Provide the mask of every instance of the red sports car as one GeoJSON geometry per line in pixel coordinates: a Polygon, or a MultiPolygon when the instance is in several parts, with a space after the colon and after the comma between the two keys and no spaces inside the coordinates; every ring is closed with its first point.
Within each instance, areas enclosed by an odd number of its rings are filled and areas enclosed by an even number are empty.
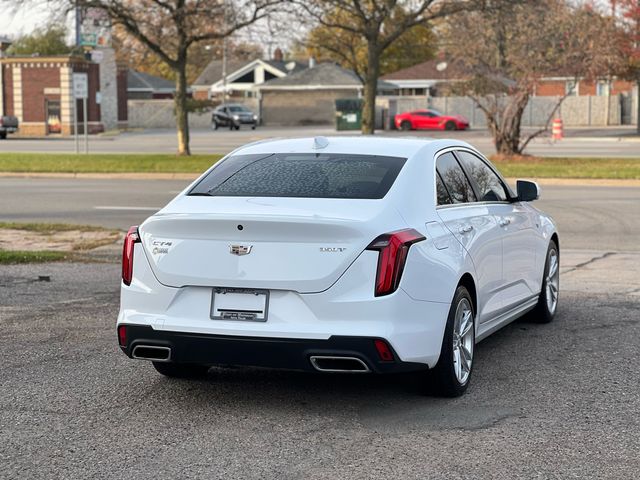
{"type": "Polygon", "coordinates": [[[395,116],[395,124],[397,128],[405,131],[419,129],[461,130],[469,128],[469,122],[466,117],[459,115],[452,116],[444,115],[437,111],[424,109],[425,110],[417,110],[400,114],[395,116]]]}

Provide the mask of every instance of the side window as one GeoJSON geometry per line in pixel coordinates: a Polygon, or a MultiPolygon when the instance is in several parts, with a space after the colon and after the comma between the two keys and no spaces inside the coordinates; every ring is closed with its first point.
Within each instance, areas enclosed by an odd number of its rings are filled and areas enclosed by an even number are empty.
{"type": "Polygon", "coordinates": [[[476,197],[470,183],[461,167],[452,153],[448,152],[438,157],[436,165],[437,170],[443,181],[451,197],[452,203],[461,203],[476,202],[476,197]]]}
{"type": "Polygon", "coordinates": [[[451,198],[439,174],[436,171],[436,185],[437,205],[447,205],[452,203],[451,198]]]}
{"type": "Polygon", "coordinates": [[[480,197],[478,201],[506,201],[508,196],[504,186],[501,180],[487,164],[477,156],[465,151],[458,151],[456,152],[466,171],[475,183],[480,197]]]}

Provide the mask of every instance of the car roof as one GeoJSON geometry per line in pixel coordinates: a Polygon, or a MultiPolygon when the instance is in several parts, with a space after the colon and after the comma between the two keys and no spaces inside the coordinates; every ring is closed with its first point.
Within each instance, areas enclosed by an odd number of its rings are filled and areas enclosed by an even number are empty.
{"type": "Polygon", "coordinates": [[[332,153],[377,155],[410,158],[421,152],[432,154],[424,156],[425,160],[432,159],[434,154],[440,149],[457,146],[474,149],[471,145],[461,141],[452,139],[440,139],[405,137],[367,136],[341,136],[290,138],[280,138],[260,141],[240,147],[231,153],[236,154],[275,153],[332,153]],[[323,148],[315,148],[315,138],[326,139],[327,145],[323,148]]]}

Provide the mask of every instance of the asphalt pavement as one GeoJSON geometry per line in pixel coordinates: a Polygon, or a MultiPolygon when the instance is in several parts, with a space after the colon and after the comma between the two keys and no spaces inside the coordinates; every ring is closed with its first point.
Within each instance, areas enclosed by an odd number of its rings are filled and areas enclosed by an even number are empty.
{"type": "MultiPolygon", "coordinates": [[[[36,221],[102,225],[126,230],[129,226],[138,224],[163,206],[189,184],[189,180],[140,180],[118,179],[54,178],[0,178],[0,221],[36,221]]],[[[542,180],[542,198],[534,204],[554,217],[558,223],[563,247],[570,248],[621,251],[640,250],[640,187],[573,186],[547,184],[542,180]]]]}
{"type": "MultiPolygon", "coordinates": [[[[541,156],[640,157],[640,137],[632,135],[635,130],[631,127],[618,127],[601,129],[579,128],[567,130],[565,139],[553,142],[548,136],[535,138],[527,147],[527,153],[541,156]]],[[[247,143],[276,137],[285,138],[310,136],[359,135],[359,131],[336,132],[334,128],[324,126],[312,127],[263,127],[255,130],[245,129],[234,131],[223,129],[216,131],[204,128],[191,130],[191,149],[194,154],[220,153],[225,154],[238,147],[247,143]]],[[[89,141],[91,153],[171,153],[176,151],[176,131],[171,129],[151,129],[143,131],[132,131],[113,136],[92,136],[89,141]]],[[[390,131],[378,131],[377,135],[418,137],[425,138],[456,138],[469,142],[488,156],[495,152],[492,140],[487,130],[482,128],[476,128],[466,131],[414,131],[410,132],[390,131]]],[[[68,153],[76,151],[73,138],[58,138],[36,139],[11,136],[5,141],[0,141],[0,152],[33,152],[68,153]]]]}
{"type": "MultiPolygon", "coordinates": [[[[555,322],[544,326],[520,319],[477,345],[474,377],[467,393],[457,400],[423,396],[417,376],[369,376],[309,374],[250,368],[214,368],[203,381],[168,380],[156,373],[148,363],[127,359],[117,348],[115,322],[118,309],[120,267],[116,258],[104,262],[0,266],[0,475],[1,479],[108,478],[370,479],[375,478],[428,479],[499,479],[636,478],[640,469],[640,369],[637,362],[640,352],[640,187],[543,186],[543,199],[536,204],[556,217],[561,235],[561,301],[555,322]]],[[[187,181],[0,178],[0,220],[40,220],[98,224],[122,228],[138,223],[182,189],[187,181]]]]}

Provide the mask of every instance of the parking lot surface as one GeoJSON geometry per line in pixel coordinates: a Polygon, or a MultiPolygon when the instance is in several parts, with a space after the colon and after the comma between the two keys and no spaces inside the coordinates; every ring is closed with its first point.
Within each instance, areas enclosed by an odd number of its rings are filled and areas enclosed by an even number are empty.
{"type": "MultiPolygon", "coordinates": [[[[597,293],[584,288],[577,271],[589,268],[564,265],[562,302],[556,320],[547,326],[518,321],[478,345],[473,383],[465,396],[453,400],[422,396],[416,377],[332,376],[242,368],[214,368],[203,381],[169,380],[158,375],[147,362],[128,360],[116,346],[114,323],[118,306],[119,266],[111,264],[53,264],[47,265],[2,267],[0,275],[0,361],[0,457],[3,478],[330,478],[634,478],[639,470],[640,386],[637,363],[640,347],[639,285],[627,289],[600,287],[597,293]],[[51,281],[36,281],[39,275],[48,275],[51,281]]],[[[628,270],[633,264],[638,278],[638,255],[620,258],[628,270]]],[[[587,262],[600,278],[615,273],[597,268],[598,259],[587,262]]]]}

